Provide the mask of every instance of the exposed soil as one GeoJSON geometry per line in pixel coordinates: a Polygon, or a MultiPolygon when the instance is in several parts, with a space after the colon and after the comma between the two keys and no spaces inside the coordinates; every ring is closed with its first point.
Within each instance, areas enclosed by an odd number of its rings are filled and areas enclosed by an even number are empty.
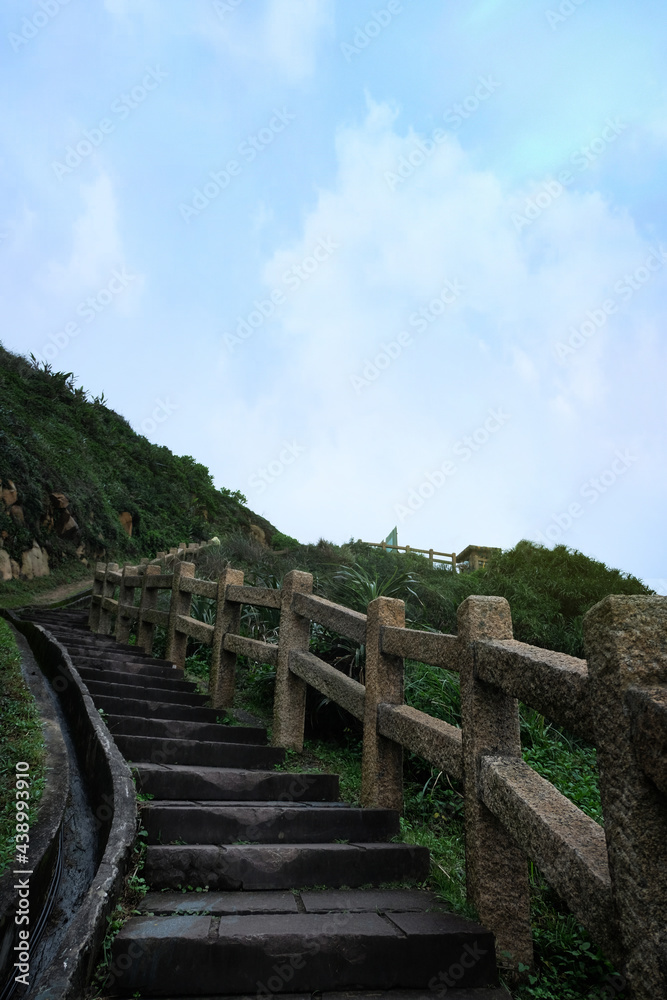
{"type": "Polygon", "coordinates": [[[34,605],[50,604],[73,596],[80,592],[82,593],[91,588],[94,580],[92,578],[88,580],[80,580],[67,584],[63,584],[51,590],[45,591],[35,595],[30,602],[34,605]]]}

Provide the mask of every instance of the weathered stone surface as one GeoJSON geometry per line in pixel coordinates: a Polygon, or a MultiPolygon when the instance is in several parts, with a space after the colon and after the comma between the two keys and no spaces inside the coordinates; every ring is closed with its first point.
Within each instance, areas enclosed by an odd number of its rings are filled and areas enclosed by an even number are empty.
{"type": "Polygon", "coordinates": [[[667,686],[663,685],[645,688],[629,687],[626,696],[626,703],[632,719],[632,735],[635,754],[640,767],[652,779],[663,795],[667,796],[667,686]]]}
{"type": "Polygon", "coordinates": [[[331,630],[361,643],[366,642],[366,615],[337,604],[319,596],[303,593],[294,595],[292,606],[294,611],[298,614],[318,622],[331,630]]]}
{"type": "Polygon", "coordinates": [[[312,686],[321,693],[330,698],[358,719],[363,719],[365,691],[364,686],[339,670],[309,652],[292,650],[289,657],[289,665],[291,674],[312,686]]]}
{"type": "Polygon", "coordinates": [[[224,915],[244,915],[256,913],[270,914],[299,912],[295,894],[286,891],[250,892],[209,892],[148,893],[140,903],[138,908],[141,912],[159,915],[204,912],[213,916],[224,915]]]}
{"type": "Polygon", "coordinates": [[[588,672],[585,660],[511,640],[487,640],[476,643],[475,654],[477,676],[486,683],[493,684],[539,711],[550,720],[585,739],[591,740],[593,736],[593,722],[588,689],[588,672]]]}
{"type": "Polygon", "coordinates": [[[456,636],[442,633],[435,633],[399,627],[385,626],[382,630],[381,640],[383,652],[390,653],[455,671],[458,671],[458,640],[456,636]]]}
{"type": "Polygon", "coordinates": [[[20,574],[21,578],[28,580],[44,577],[49,575],[48,555],[34,540],[32,549],[26,551],[22,554],[22,558],[20,574]]]}
{"type": "Polygon", "coordinates": [[[20,526],[25,526],[25,516],[22,508],[19,504],[15,504],[9,508],[8,512],[11,516],[16,522],[20,526]]]}
{"type": "Polygon", "coordinates": [[[304,800],[315,801],[336,801],[339,795],[339,780],[338,775],[286,773],[272,771],[188,766],[178,765],[135,764],[134,768],[140,788],[160,799],[234,800],[252,800],[269,799],[287,802],[304,800]]]}
{"type": "Polygon", "coordinates": [[[148,845],[144,874],[153,889],[174,888],[180,885],[208,885],[211,889],[228,890],[263,890],[325,885],[335,888],[343,886],[353,887],[367,884],[398,881],[419,882],[428,877],[430,864],[428,849],[409,844],[333,844],[198,846],[164,846],[148,845]]]}
{"type": "Polygon", "coordinates": [[[11,580],[13,575],[12,573],[11,558],[4,548],[0,547],[0,580],[4,581],[11,580]]]}
{"type": "Polygon", "coordinates": [[[458,779],[462,778],[462,733],[460,729],[407,705],[395,705],[379,704],[377,710],[378,731],[443,770],[451,776],[458,779]]]}
{"type": "Polygon", "coordinates": [[[618,938],[618,929],[614,920],[610,877],[604,831],[596,822],[588,817],[522,760],[488,756],[481,759],[480,789],[484,803],[502,823],[517,843],[536,864],[551,885],[608,956],[615,956],[618,938]]]}
{"type": "Polygon", "coordinates": [[[285,575],[283,580],[280,622],[279,626],[281,639],[275,681],[273,724],[273,741],[275,745],[300,751],[303,747],[306,689],[304,681],[290,670],[290,652],[308,652],[310,640],[310,622],[292,607],[297,594],[312,594],[313,579],[311,574],[293,570],[285,575]]]}
{"type": "Polygon", "coordinates": [[[52,506],[56,509],[65,509],[69,507],[69,498],[63,493],[59,492],[55,492],[50,495],[52,506]]]}
{"type": "Polygon", "coordinates": [[[266,731],[254,728],[202,723],[176,719],[150,719],[120,715],[111,715],[106,720],[111,733],[116,734],[202,740],[208,742],[218,742],[261,745],[266,744],[266,731]]]}
{"type": "Polygon", "coordinates": [[[224,743],[168,738],[116,735],[115,741],[121,751],[128,760],[135,762],[177,763],[221,767],[241,767],[265,769],[283,761],[284,753],[280,748],[248,745],[236,743],[224,743]]]}
{"type": "Polygon", "coordinates": [[[476,677],[476,643],[487,639],[512,640],[512,627],[509,603],[503,598],[474,596],[466,599],[458,608],[458,635],[461,646],[460,679],[462,713],[466,848],[466,873],[468,898],[475,907],[483,923],[492,929],[496,937],[496,953],[499,965],[517,968],[518,964],[532,965],[532,935],[530,917],[530,896],[527,859],[503,825],[482,802],[479,784],[482,758],[491,754],[521,759],[521,749],[518,705],[517,700],[476,677]]]}
{"type": "Polygon", "coordinates": [[[379,703],[403,704],[404,695],[404,663],[401,657],[381,652],[381,629],[386,626],[403,627],[405,622],[405,606],[403,601],[382,596],[369,603],[366,626],[366,650],[363,728],[361,801],[364,806],[382,806],[399,810],[403,809],[403,749],[402,745],[382,735],[377,728],[377,712],[379,703]]]}
{"type": "Polygon", "coordinates": [[[599,603],[584,617],[584,635],[594,712],[601,794],[614,899],[620,928],[620,946],[626,957],[623,970],[636,1000],[654,1000],[667,995],[667,799],[640,765],[633,739],[633,719],[625,700],[631,688],[644,689],[667,685],[667,598],[654,596],[610,596],[599,603]]]}
{"type": "Polygon", "coordinates": [[[337,890],[303,891],[298,893],[307,913],[322,913],[339,911],[360,912],[376,911],[380,913],[418,911],[441,911],[445,907],[432,892],[418,890],[396,889],[368,889],[364,890],[337,890]]]}

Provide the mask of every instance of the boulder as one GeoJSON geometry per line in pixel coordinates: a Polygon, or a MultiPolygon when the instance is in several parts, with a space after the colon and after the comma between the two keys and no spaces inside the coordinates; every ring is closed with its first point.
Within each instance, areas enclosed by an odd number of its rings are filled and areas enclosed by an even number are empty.
{"type": "Polygon", "coordinates": [[[61,517],[60,522],[58,525],[57,532],[60,537],[67,540],[74,540],[78,538],[79,532],[79,527],[77,522],[68,511],[63,511],[62,514],[67,516],[61,517]]]}
{"type": "Polygon", "coordinates": [[[10,507],[16,503],[18,499],[18,493],[14,483],[12,480],[7,480],[2,482],[2,488],[1,492],[2,498],[6,507],[10,507]]]}
{"type": "Polygon", "coordinates": [[[25,518],[24,513],[22,507],[17,504],[10,506],[8,512],[13,518],[17,524],[23,526],[25,523],[25,518]]]}
{"type": "Polygon", "coordinates": [[[13,576],[12,571],[11,560],[9,555],[4,548],[0,548],[0,581],[6,581],[11,580],[13,576]]]}
{"type": "Polygon", "coordinates": [[[68,497],[64,494],[59,492],[55,492],[50,495],[52,506],[56,509],[66,509],[69,505],[70,502],[68,497]]]}
{"type": "Polygon", "coordinates": [[[23,552],[20,573],[21,578],[29,580],[42,577],[49,575],[48,556],[47,552],[42,550],[37,542],[33,541],[33,549],[23,552]]]}
{"type": "Polygon", "coordinates": [[[255,524],[250,524],[250,531],[253,538],[257,540],[261,545],[265,546],[267,545],[265,533],[261,527],[255,524]]]}

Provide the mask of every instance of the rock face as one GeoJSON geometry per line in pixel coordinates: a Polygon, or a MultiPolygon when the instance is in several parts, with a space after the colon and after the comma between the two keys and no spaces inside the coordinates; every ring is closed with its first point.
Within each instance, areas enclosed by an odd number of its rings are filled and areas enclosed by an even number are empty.
{"type": "Polygon", "coordinates": [[[29,580],[49,575],[48,555],[45,551],[41,549],[38,543],[34,540],[32,549],[24,552],[22,556],[22,563],[20,573],[22,578],[29,580]]]}
{"type": "Polygon", "coordinates": [[[12,571],[11,560],[8,554],[3,547],[0,547],[0,581],[7,581],[12,579],[12,571]]]}
{"type": "Polygon", "coordinates": [[[255,539],[262,545],[266,546],[267,545],[265,533],[263,529],[259,526],[255,524],[250,524],[250,530],[253,537],[255,539]]]}
{"type": "Polygon", "coordinates": [[[69,510],[70,500],[64,493],[52,493],[50,497],[51,503],[53,510],[53,521],[55,529],[59,537],[67,540],[74,541],[78,540],[79,532],[79,526],[69,510]]]}
{"type": "Polygon", "coordinates": [[[8,480],[3,483],[3,486],[1,493],[2,499],[6,507],[9,508],[17,502],[18,498],[18,493],[13,481],[8,480]]]}
{"type": "Polygon", "coordinates": [[[121,525],[130,538],[132,536],[133,522],[131,513],[124,511],[119,514],[119,518],[121,525]]]}

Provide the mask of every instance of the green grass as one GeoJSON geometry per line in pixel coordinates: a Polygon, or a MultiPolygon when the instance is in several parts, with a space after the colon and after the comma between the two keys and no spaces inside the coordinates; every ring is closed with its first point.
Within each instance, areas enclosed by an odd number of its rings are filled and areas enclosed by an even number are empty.
{"type": "Polygon", "coordinates": [[[31,828],[36,820],[37,806],[43,790],[45,777],[45,752],[40,718],[35,702],[22,677],[20,666],[20,653],[9,625],[4,619],[0,618],[0,716],[2,723],[0,734],[0,875],[8,868],[15,853],[16,814],[15,810],[16,762],[27,762],[30,766],[30,802],[29,821],[31,828]]]}

